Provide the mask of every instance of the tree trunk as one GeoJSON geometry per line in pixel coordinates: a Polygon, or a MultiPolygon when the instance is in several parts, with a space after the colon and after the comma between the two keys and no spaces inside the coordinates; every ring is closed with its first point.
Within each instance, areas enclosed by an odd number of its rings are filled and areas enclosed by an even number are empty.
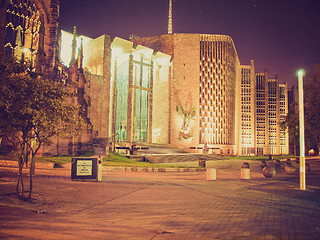
{"type": "Polygon", "coordinates": [[[35,167],[35,160],[34,156],[36,155],[32,154],[32,156],[30,164],[30,174],[29,172],[30,178],[29,193],[28,199],[31,199],[33,187],[33,178],[35,167]]]}
{"type": "Polygon", "coordinates": [[[24,192],[23,174],[23,165],[24,163],[23,156],[24,155],[20,156],[19,161],[19,167],[17,183],[16,188],[16,193],[19,198],[23,198],[24,192]]]}

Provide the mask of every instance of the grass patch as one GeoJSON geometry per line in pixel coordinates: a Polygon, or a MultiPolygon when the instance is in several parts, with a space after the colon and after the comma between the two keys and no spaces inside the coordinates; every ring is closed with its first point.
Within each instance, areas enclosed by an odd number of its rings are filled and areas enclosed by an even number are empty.
{"type": "Polygon", "coordinates": [[[169,165],[158,164],[154,164],[149,162],[138,162],[132,159],[127,158],[120,154],[112,152],[109,152],[109,156],[105,157],[102,162],[103,166],[108,166],[127,167],[158,167],[173,168],[177,168],[177,166],[169,165]]]}
{"type": "Polygon", "coordinates": [[[36,157],[36,162],[43,162],[41,163],[53,162],[57,165],[64,165],[62,164],[70,163],[74,157],[75,156],[55,156],[51,157],[36,157]]]}
{"type": "MultiPolygon", "coordinates": [[[[188,166],[181,166],[181,163],[179,166],[171,164],[155,164],[147,162],[138,162],[132,159],[130,159],[120,154],[112,152],[110,152],[109,156],[103,158],[102,161],[102,165],[105,166],[127,167],[156,167],[169,168],[186,167],[190,167],[188,166]]],[[[36,158],[36,162],[51,162],[55,163],[56,166],[60,166],[64,164],[72,162],[72,158],[76,158],[89,157],[86,155],[83,156],[64,156],[42,157],[38,157],[36,158]]]]}
{"type": "MultiPolygon", "coordinates": [[[[174,168],[198,168],[198,162],[186,163],[182,162],[176,163],[161,163],[155,164],[147,162],[138,162],[132,159],[130,159],[120,154],[114,152],[110,152],[109,156],[103,158],[102,161],[103,166],[127,167],[151,167],[174,168]]],[[[73,158],[78,157],[76,158],[88,157],[88,155],[84,155],[82,156],[64,156],[42,157],[37,157],[35,162],[54,162],[56,166],[60,166],[67,163],[71,162],[73,158]]],[[[226,160],[252,160],[261,161],[263,160],[268,161],[270,157],[266,156],[241,156],[239,157],[226,157],[226,160]]],[[[273,160],[282,159],[292,158],[296,158],[296,156],[281,155],[279,156],[273,156],[273,160]]]]}

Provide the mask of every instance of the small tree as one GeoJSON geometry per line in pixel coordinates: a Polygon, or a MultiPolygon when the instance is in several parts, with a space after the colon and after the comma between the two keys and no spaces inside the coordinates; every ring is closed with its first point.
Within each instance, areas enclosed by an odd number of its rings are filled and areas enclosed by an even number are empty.
{"type": "Polygon", "coordinates": [[[295,155],[297,155],[296,150],[299,145],[299,123],[298,108],[298,104],[294,102],[289,106],[289,110],[285,120],[282,122],[280,122],[280,127],[283,131],[284,130],[288,129],[289,135],[289,142],[293,147],[294,152],[292,153],[295,155]]]}
{"type": "Polygon", "coordinates": [[[35,156],[41,146],[45,143],[49,143],[52,136],[63,133],[63,134],[76,135],[83,129],[85,125],[79,113],[79,107],[71,103],[72,95],[69,91],[68,87],[56,81],[45,78],[34,73],[29,70],[27,64],[2,57],[0,61],[0,135],[5,138],[15,146],[19,167],[16,189],[17,197],[24,198],[25,191],[22,172],[24,166],[28,160],[28,156],[31,155],[29,181],[30,179],[28,200],[31,198],[33,185],[32,178],[35,166],[35,156]]]}

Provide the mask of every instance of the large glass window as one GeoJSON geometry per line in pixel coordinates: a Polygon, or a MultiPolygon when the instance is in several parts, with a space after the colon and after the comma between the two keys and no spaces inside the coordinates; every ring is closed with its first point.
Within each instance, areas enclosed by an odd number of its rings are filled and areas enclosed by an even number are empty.
{"type": "Polygon", "coordinates": [[[133,60],[133,64],[132,69],[129,69],[129,59],[117,67],[117,102],[116,125],[116,138],[118,142],[126,142],[128,134],[127,130],[132,128],[132,133],[133,135],[131,140],[137,142],[148,142],[149,99],[151,74],[151,62],[147,63],[143,60],[139,61],[133,60]],[[132,71],[133,77],[133,82],[131,86],[129,86],[129,72],[132,71]],[[132,91],[132,102],[128,102],[128,95],[129,91],[132,91]],[[132,112],[132,118],[128,119],[128,110],[132,112]]]}
{"type": "Polygon", "coordinates": [[[128,98],[128,77],[129,61],[125,61],[120,65],[118,66],[117,75],[117,98],[116,131],[116,137],[117,141],[121,142],[125,142],[126,141],[127,133],[127,120],[128,98]]]}
{"type": "Polygon", "coordinates": [[[135,126],[135,142],[148,142],[148,112],[149,90],[151,75],[151,67],[150,63],[134,61],[134,68],[135,84],[134,88],[136,88],[134,92],[135,94],[135,116],[134,120],[135,126]]]}
{"type": "Polygon", "coordinates": [[[140,142],[147,142],[148,138],[148,91],[139,89],[137,89],[136,92],[136,103],[135,124],[135,141],[140,142]]]}

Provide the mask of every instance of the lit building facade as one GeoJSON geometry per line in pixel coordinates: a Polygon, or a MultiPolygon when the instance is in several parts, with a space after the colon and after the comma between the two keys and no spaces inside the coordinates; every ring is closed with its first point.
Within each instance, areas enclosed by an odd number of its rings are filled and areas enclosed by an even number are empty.
{"type": "Polygon", "coordinates": [[[40,74],[46,78],[64,83],[67,88],[76,93],[76,97],[71,101],[81,105],[84,113],[84,118],[92,128],[87,131],[85,129],[79,137],[62,138],[56,137],[52,138],[53,145],[45,146],[39,151],[48,154],[68,155],[95,150],[96,154],[105,154],[108,140],[110,77],[110,36],[104,35],[96,39],[85,38],[83,45],[81,40],[76,38],[76,31],[72,34],[68,34],[71,41],[67,46],[71,53],[65,64],[62,60],[63,56],[59,53],[64,53],[60,47],[64,44],[61,42],[62,36],[65,32],[61,32],[59,28],[59,14],[60,6],[58,0],[3,0],[0,5],[0,56],[5,55],[12,56],[19,60],[29,63],[32,70],[40,74]],[[78,42],[79,48],[75,48],[78,42]]]}
{"type": "Polygon", "coordinates": [[[280,131],[279,124],[280,120],[279,111],[279,92],[278,79],[274,78],[276,79],[268,79],[268,96],[267,94],[268,110],[267,114],[268,116],[268,120],[267,124],[268,130],[268,140],[267,138],[269,149],[267,149],[267,154],[272,154],[270,155],[279,154],[280,142],[280,131]]]}
{"type": "Polygon", "coordinates": [[[241,102],[240,106],[241,110],[240,138],[240,145],[239,143],[240,151],[239,151],[241,155],[255,155],[256,149],[256,107],[255,109],[256,103],[256,81],[254,63],[252,59],[251,65],[241,65],[241,102]]]}
{"type": "Polygon", "coordinates": [[[221,35],[189,34],[169,34],[155,37],[136,39],[132,40],[135,45],[140,44],[165,53],[172,56],[172,65],[169,72],[169,83],[168,87],[169,105],[169,113],[168,144],[188,151],[194,147],[202,147],[206,144],[219,154],[238,154],[239,132],[239,128],[240,122],[239,118],[240,112],[239,110],[240,104],[237,100],[240,96],[239,84],[240,70],[240,65],[238,56],[233,41],[229,36],[221,35]]]}
{"type": "Polygon", "coordinates": [[[1,53],[4,53],[8,55],[13,55],[16,59],[23,60],[30,62],[31,67],[43,74],[51,75],[58,59],[59,50],[58,52],[59,24],[58,25],[59,13],[59,0],[36,0],[32,1],[28,0],[4,0],[0,5],[0,39],[1,53]]]}
{"type": "Polygon", "coordinates": [[[168,123],[169,125],[168,112],[168,82],[170,63],[170,56],[160,52],[155,53],[152,49],[139,45],[134,48],[132,42],[119,38],[115,38],[111,45],[112,56],[111,71],[111,83],[112,87],[110,111],[110,115],[112,120],[110,128],[110,135],[114,143],[130,143],[134,142],[145,143],[168,143],[168,123]]]}
{"type": "Polygon", "coordinates": [[[267,154],[268,144],[269,144],[268,137],[268,100],[267,102],[268,86],[267,74],[266,72],[264,73],[256,73],[256,150],[257,148],[256,153],[258,155],[262,155],[267,154]]]}
{"type": "Polygon", "coordinates": [[[209,146],[218,147],[225,154],[232,154],[236,153],[236,143],[238,133],[236,127],[237,122],[236,117],[238,114],[236,106],[236,97],[239,96],[237,91],[238,79],[239,61],[235,47],[231,38],[227,36],[213,35],[200,35],[200,67],[199,112],[199,143],[203,144],[207,143],[209,146]]]}
{"type": "Polygon", "coordinates": [[[206,145],[215,153],[226,155],[251,155],[286,154],[288,147],[288,131],[279,129],[279,121],[285,118],[288,109],[286,86],[279,84],[277,79],[268,79],[267,73],[255,73],[254,61],[249,65],[241,65],[233,40],[229,36],[210,34],[188,34],[172,33],[172,21],[168,29],[169,34],[144,38],[136,38],[129,41],[119,38],[111,39],[107,34],[94,39],[76,35],[76,28],[73,34],[58,31],[59,2],[55,0],[31,1],[9,0],[0,6],[0,43],[3,53],[11,54],[17,58],[30,61],[32,67],[49,77],[57,77],[77,93],[76,101],[83,106],[86,120],[93,128],[76,138],[64,139],[54,139],[55,145],[48,147],[47,151],[54,154],[71,154],[93,147],[97,154],[103,155],[110,142],[115,143],[151,143],[166,144],[192,152],[195,147],[201,148],[206,145]],[[65,45],[71,52],[66,56],[65,45]],[[69,37],[69,43],[64,42],[69,37]]]}
{"type": "Polygon", "coordinates": [[[283,121],[288,112],[288,103],[287,84],[279,84],[278,78],[268,79],[266,71],[265,73],[256,73],[256,144],[256,155],[270,155],[289,154],[289,140],[288,129],[280,129],[280,121],[283,121]]]}
{"type": "Polygon", "coordinates": [[[89,125],[90,129],[82,131],[80,137],[61,138],[55,138],[50,146],[46,147],[45,151],[55,154],[66,154],[70,155],[75,154],[90,152],[94,151],[98,155],[105,155],[110,140],[109,133],[110,82],[111,74],[110,68],[111,62],[111,40],[109,35],[103,35],[94,39],[83,36],[78,36],[75,27],[73,34],[62,31],[59,43],[61,54],[59,54],[59,63],[56,64],[55,72],[59,77],[77,96],[72,100],[81,106],[83,113],[83,118],[89,125]]]}

